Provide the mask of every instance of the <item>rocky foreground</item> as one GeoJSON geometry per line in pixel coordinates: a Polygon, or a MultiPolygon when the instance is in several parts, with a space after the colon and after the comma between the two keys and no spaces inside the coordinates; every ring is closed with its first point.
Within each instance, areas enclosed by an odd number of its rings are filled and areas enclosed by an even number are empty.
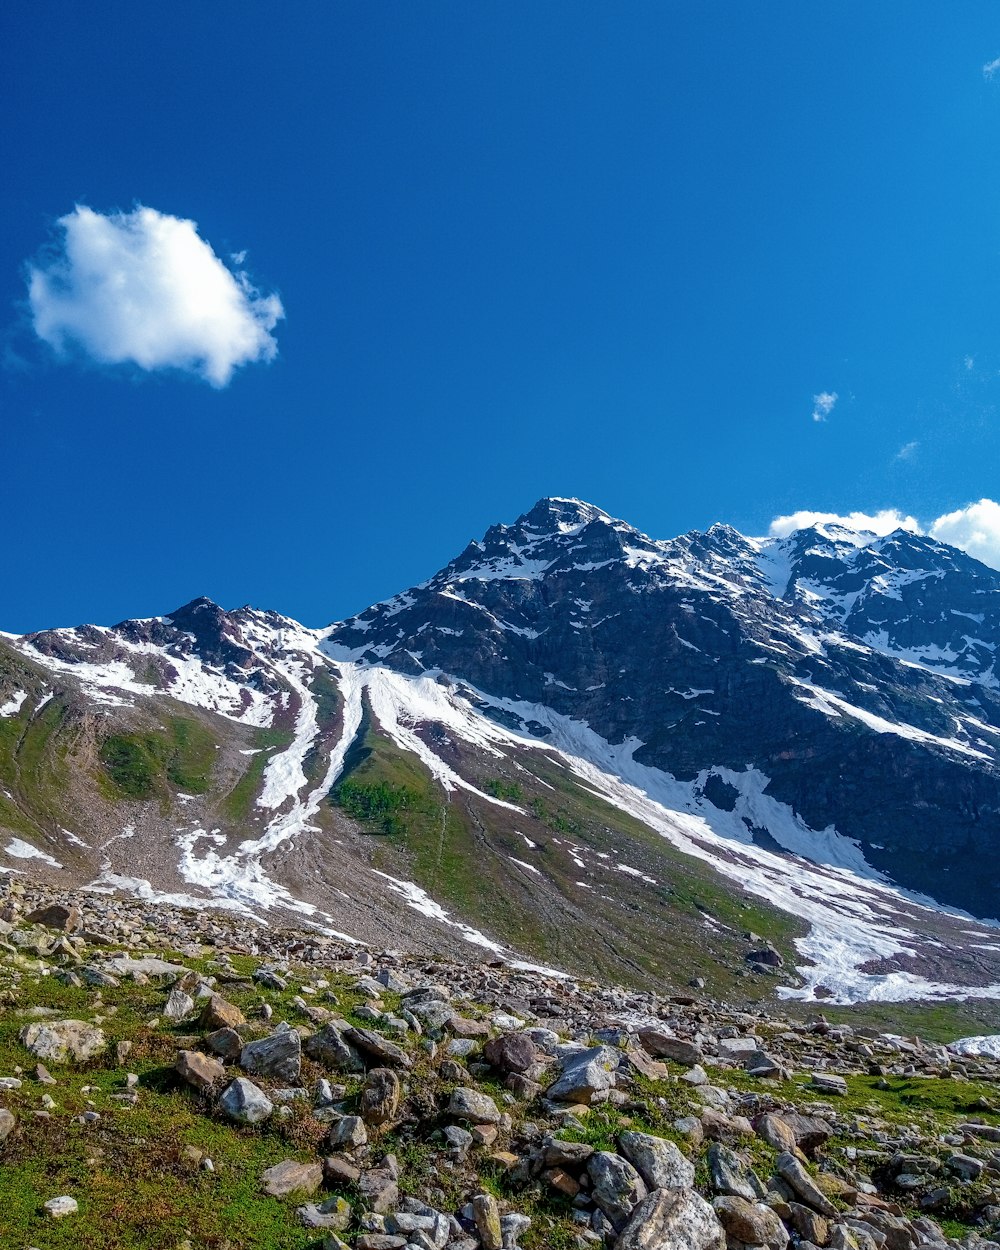
{"type": "Polygon", "coordinates": [[[493,964],[469,966],[353,947],[314,933],[267,930],[227,913],[213,915],[93,895],[58,895],[13,884],[0,892],[0,1246],[18,1248],[306,1249],[545,1250],[602,1245],[623,1250],[742,1250],[746,1247],[905,1250],[918,1246],[989,1246],[1000,1227],[1000,1063],[865,1029],[747,1014],[692,995],[661,997],[493,964]]]}

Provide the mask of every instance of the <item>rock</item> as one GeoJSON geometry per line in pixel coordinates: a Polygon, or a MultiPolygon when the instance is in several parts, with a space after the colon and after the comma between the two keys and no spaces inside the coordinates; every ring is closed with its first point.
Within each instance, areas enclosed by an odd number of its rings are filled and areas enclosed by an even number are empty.
{"type": "Polygon", "coordinates": [[[614,1153],[596,1150],[587,1160],[587,1171],[592,1183],[591,1196],[593,1200],[606,1216],[616,1230],[621,1230],[628,1221],[634,1207],[647,1196],[646,1186],[637,1170],[626,1160],[614,1153]]]}
{"type": "Polygon", "coordinates": [[[399,1199],[397,1180],[387,1169],[375,1169],[361,1173],[356,1183],[359,1196],[364,1206],[377,1214],[383,1214],[396,1206],[399,1199]]]}
{"type": "Polygon", "coordinates": [[[797,1138],[792,1128],[782,1116],[774,1113],[765,1113],[756,1118],[754,1125],[757,1135],[764,1141],[780,1152],[794,1153],[798,1148],[797,1138]]]}
{"type": "Polygon", "coordinates": [[[39,925],[64,932],[74,932],[82,926],[82,914],[76,905],[67,906],[59,904],[52,905],[34,910],[25,917],[26,923],[39,925]]]}
{"type": "Polygon", "coordinates": [[[217,1055],[222,1059],[231,1061],[236,1059],[241,1053],[244,1045],[242,1038],[233,1028],[222,1028],[208,1033],[203,1039],[205,1044],[217,1055]]]}
{"type": "Polygon", "coordinates": [[[506,1033],[487,1042],[484,1047],[484,1056],[488,1063],[504,1072],[523,1074],[539,1060],[539,1053],[532,1039],[524,1033],[506,1033]]]}
{"type": "Polygon", "coordinates": [[[800,1238],[816,1246],[823,1247],[828,1245],[830,1240],[830,1225],[828,1219],[808,1207],[798,1203],[789,1203],[790,1221],[793,1228],[800,1238]]]}
{"type": "Polygon", "coordinates": [[[352,1149],[365,1145],[368,1139],[364,1121],[358,1116],[347,1116],[333,1125],[330,1131],[329,1140],[331,1147],[345,1147],[352,1149]]]}
{"type": "Polygon", "coordinates": [[[180,1050],[175,1063],[175,1070],[186,1083],[203,1092],[208,1092],[217,1084],[224,1080],[226,1076],[225,1068],[217,1060],[196,1051],[180,1050]]]}
{"type": "Polygon", "coordinates": [[[173,1023],[177,1023],[192,1013],[195,1008],[195,1002],[188,994],[175,987],[170,991],[162,1013],[165,1019],[173,1023]]]}
{"type": "Polygon", "coordinates": [[[946,1161],[948,1169],[963,1180],[977,1180],[983,1170],[983,1165],[981,1161],[973,1157],[956,1152],[950,1155],[946,1161]]]}
{"type": "Polygon", "coordinates": [[[327,1156],[323,1161],[324,1175],[327,1183],[335,1187],[355,1184],[359,1179],[361,1170],[342,1155],[327,1156]]]}
{"type": "Polygon", "coordinates": [[[336,1232],[342,1232],[350,1225],[352,1214],[352,1207],[343,1197],[335,1196],[318,1205],[309,1203],[296,1209],[296,1214],[305,1228],[336,1232]]]}
{"type": "Polygon", "coordinates": [[[304,1049],[309,1057],[337,1071],[350,1072],[359,1072],[364,1070],[364,1064],[357,1050],[349,1044],[341,1029],[331,1022],[305,1040],[304,1049]]]}
{"type": "Polygon", "coordinates": [[[615,1244],[615,1250],[726,1250],[726,1234],[713,1208],[695,1192],[683,1190],[657,1190],[638,1205],[615,1244]]]}
{"type": "Polygon", "coordinates": [[[72,1196],[64,1195],[46,1201],[43,1205],[45,1212],[52,1218],[57,1219],[76,1214],[79,1208],[76,1200],[72,1196]]]}
{"type": "Polygon", "coordinates": [[[16,1125],[16,1118],[7,1108],[0,1108],[0,1143],[6,1140],[10,1135],[16,1125]]]}
{"type": "Polygon", "coordinates": [[[712,1187],[717,1194],[737,1197],[752,1203],[764,1196],[765,1190],[759,1180],[732,1150],[718,1143],[713,1143],[706,1154],[712,1187]]]}
{"type": "Polygon", "coordinates": [[[776,949],[768,943],[761,947],[749,951],[744,959],[751,964],[756,964],[771,968],[780,968],[784,966],[784,959],[776,949]]]}
{"type": "Polygon", "coordinates": [[[472,1204],[476,1228],[479,1234],[483,1250],[503,1250],[504,1245],[498,1203],[491,1194],[482,1193],[473,1197],[472,1204]]]}
{"type": "Polygon", "coordinates": [[[704,1051],[696,1043],[675,1037],[655,1028],[646,1028],[639,1031],[639,1037],[645,1049],[654,1057],[668,1059],[681,1064],[690,1065],[701,1063],[704,1051]]]}
{"type": "Polygon", "coordinates": [[[294,1084],[298,1082],[301,1072],[301,1038],[297,1031],[285,1027],[267,1037],[248,1043],[241,1052],[240,1067],[253,1074],[274,1077],[294,1084]]]}
{"type": "Polygon", "coordinates": [[[235,1028],[246,1023],[246,1019],[241,1010],[220,996],[213,994],[206,1003],[201,1013],[200,1022],[202,1028],[209,1031],[224,1028],[235,1028]]]}
{"type": "Polygon", "coordinates": [[[312,1194],[319,1188],[323,1179],[323,1166],[319,1163],[303,1163],[288,1159],[269,1168],[262,1174],[261,1181],[264,1192],[272,1196],[282,1198],[294,1193],[312,1194]]]}
{"type": "Polygon", "coordinates": [[[400,1082],[394,1071],[388,1068],[374,1068],[369,1071],[361,1094],[359,1110],[362,1119],[368,1124],[379,1126],[392,1121],[397,1114],[401,1093],[400,1082]]]}
{"type": "Polygon", "coordinates": [[[771,1208],[762,1203],[748,1201],[738,1196],[730,1195],[715,1198],[712,1205],[729,1238],[754,1246],[766,1246],[773,1250],[783,1250],[790,1238],[779,1217],[771,1208]]]}
{"type": "Polygon", "coordinates": [[[261,1122],[270,1117],[274,1110],[273,1104],[260,1088],[245,1078],[237,1078],[229,1084],[220,1096],[219,1104],[224,1113],[231,1119],[241,1124],[253,1124],[261,1122]]]}
{"type": "Polygon", "coordinates": [[[650,1190],[691,1188],[694,1183],[695,1170],[693,1165],[681,1152],[673,1142],[643,1132],[627,1131],[620,1135],[618,1141],[620,1153],[637,1169],[650,1190]]]}
{"type": "Polygon", "coordinates": [[[350,1027],[343,1032],[346,1040],[363,1052],[389,1066],[407,1068],[412,1065],[409,1056],[400,1047],[368,1028],[350,1027]]]}
{"type": "Polygon", "coordinates": [[[610,1047],[601,1046],[572,1054],[565,1059],[560,1077],[547,1088],[547,1096],[554,1101],[589,1103],[595,1094],[614,1087],[615,1081],[614,1072],[621,1058],[620,1052],[610,1047]]]}
{"type": "Polygon", "coordinates": [[[85,1061],[103,1050],[107,1042],[101,1029],[81,1021],[68,1019],[64,1020],[29,1024],[21,1030],[20,1041],[33,1055],[42,1060],[52,1062],[85,1061]]]}
{"type": "Polygon", "coordinates": [[[580,1169],[594,1152],[594,1148],[588,1144],[581,1142],[565,1141],[557,1139],[547,1139],[543,1159],[546,1166],[550,1168],[570,1167],[574,1170],[580,1169]]]}
{"type": "Polygon", "coordinates": [[[824,1093],[845,1096],[848,1092],[848,1086],[844,1077],[831,1073],[816,1071],[811,1075],[811,1083],[813,1087],[824,1093]]]}
{"type": "Polygon", "coordinates": [[[466,1087],[461,1087],[453,1091],[446,1111],[450,1116],[468,1121],[474,1124],[498,1124],[502,1116],[493,1099],[477,1090],[466,1087]]]}
{"type": "Polygon", "coordinates": [[[804,1204],[820,1214],[829,1217],[836,1216],[836,1210],[814,1182],[798,1159],[790,1153],[784,1152],[777,1156],[775,1167],[777,1173],[802,1200],[804,1204]]]}

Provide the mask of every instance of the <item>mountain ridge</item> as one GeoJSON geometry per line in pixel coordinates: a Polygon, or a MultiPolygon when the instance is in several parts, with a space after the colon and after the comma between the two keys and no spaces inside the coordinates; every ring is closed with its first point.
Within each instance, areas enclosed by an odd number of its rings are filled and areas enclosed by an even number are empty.
{"type": "MultiPolygon", "coordinates": [[[[960,913],[990,919],[1000,872],[1000,701],[992,661],[1000,630],[1000,574],[942,543],[903,531],[884,536],[821,525],[780,538],[747,538],[725,524],[657,541],[589,503],[556,497],[541,500],[510,525],[495,525],[425,582],[321,630],[247,605],[229,612],[201,597],[165,616],[0,638],[0,848],[8,871],[77,872],[83,884],[252,910],[293,908],[334,932],[418,925],[425,941],[474,942],[547,960],[579,958],[559,932],[606,935],[606,958],[632,966],[631,976],[662,975],[657,943],[700,922],[664,881],[694,880],[715,908],[779,906],[756,921],[785,942],[787,992],[803,996],[1000,996],[1000,948],[984,928],[962,937],[960,913]],[[342,802],[344,781],[372,793],[342,802]],[[779,914],[812,927],[794,937],[779,914]],[[649,917],[638,924],[626,886],[649,917]],[[400,811],[372,813],[373,796],[400,811]],[[480,863],[491,889],[472,879],[480,863]]],[[[719,968],[739,945],[729,921],[718,930],[719,968]]]]}

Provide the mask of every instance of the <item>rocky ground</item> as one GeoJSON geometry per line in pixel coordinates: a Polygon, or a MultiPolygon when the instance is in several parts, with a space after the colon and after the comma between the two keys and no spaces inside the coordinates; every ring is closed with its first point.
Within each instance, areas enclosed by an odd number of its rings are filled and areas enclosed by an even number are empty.
{"type": "Polygon", "coordinates": [[[620,1250],[785,1250],[909,1250],[917,1246],[985,1247],[1000,1228],[1000,1063],[867,1028],[747,1013],[692,993],[664,997],[494,964],[474,966],[352,946],[312,933],[260,928],[240,918],[10,884],[0,894],[0,1245],[17,1249],[142,1250],[402,1250],[551,1250],[602,1245],[620,1250]]]}

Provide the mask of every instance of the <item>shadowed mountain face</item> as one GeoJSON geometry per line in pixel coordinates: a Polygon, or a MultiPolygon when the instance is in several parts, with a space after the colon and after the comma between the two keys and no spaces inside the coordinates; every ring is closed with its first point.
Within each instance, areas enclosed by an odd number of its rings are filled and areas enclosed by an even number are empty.
{"type": "Polygon", "coordinates": [[[996,915],[1000,860],[1000,683],[993,670],[1000,629],[1000,575],[947,545],[903,531],[883,537],[825,525],[770,539],[747,538],[725,525],[659,542],[582,501],[546,498],[511,525],[496,525],[428,581],[329,629],[312,630],[278,614],[196,600],[167,616],[0,639],[0,871],[73,875],[91,886],[247,910],[299,909],[327,928],[374,940],[406,931],[413,943],[475,943],[576,967],[584,950],[613,975],[665,977],[664,942],[694,953],[711,928],[720,987],[732,982],[735,937],[745,928],[791,940],[787,914],[814,937],[797,938],[803,996],[837,984],[840,996],[904,996],[955,983],[1000,989],[1000,969],[987,931],[918,907],[894,886],[988,919],[996,915]],[[829,968],[819,967],[823,949],[838,951],[829,968]]]}
{"type": "Polygon", "coordinates": [[[723,525],[661,543],[588,505],[568,500],[543,500],[511,526],[497,526],[429,581],[332,629],[337,654],[416,673],[431,669],[454,675],[491,694],[542,704],[587,723],[608,741],[640,740],[634,758],[685,779],[715,768],[758,769],[772,779],[767,793],[794,808],[814,830],[829,826],[862,844],[868,862],[907,886],[982,915],[995,915],[1000,869],[1000,774],[997,767],[1000,709],[993,654],[1000,637],[1000,575],[952,547],[902,531],[880,538],[831,526],[799,531],[784,539],[752,540],[723,525]]]}

